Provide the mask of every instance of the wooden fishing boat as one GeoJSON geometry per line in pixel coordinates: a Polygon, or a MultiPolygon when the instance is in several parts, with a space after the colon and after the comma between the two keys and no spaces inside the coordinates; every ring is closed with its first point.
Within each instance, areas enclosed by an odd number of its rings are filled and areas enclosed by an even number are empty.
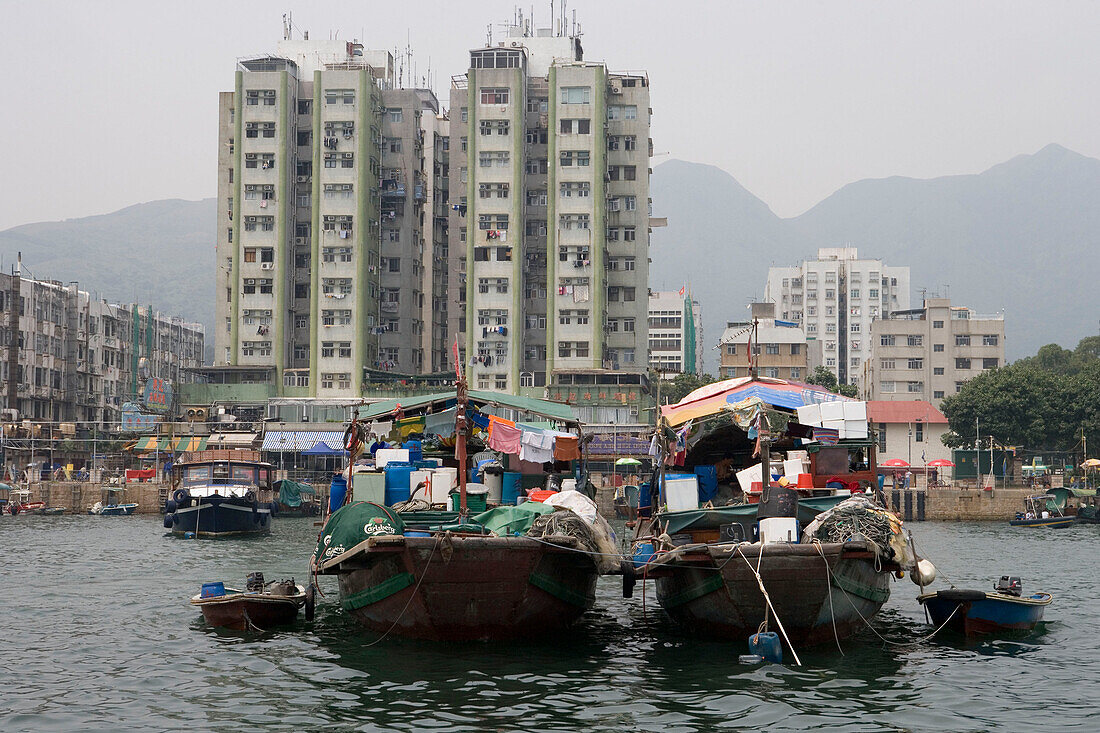
{"type": "Polygon", "coordinates": [[[1039,592],[1026,596],[1022,595],[1019,577],[1003,576],[992,592],[961,589],[949,589],[920,595],[917,599],[927,610],[932,623],[937,627],[943,626],[967,635],[991,634],[1000,632],[1032,630],[1043,618],[1045,608],[1053,601],[1052,594],[1039,592]]]}
{"type": "MultiPolygon", "coordinates": [[[[458,485],[455,512],[400,512],[378,503],[353,499],[328,516],[310,565],[313,573],[338,576],[342,607],[359,623],[372,632],[437,641],[497,640],[540,636],[569,627],[594,603],[596,582],[601,570],[620,567],[616,547],[611,544],[594,553],[588,522],[599,523],[592,501],[588,518],[536,502],[486,510],[484,494],[480,494],[476,518],[472,515],[466,484],[469,462],[466,455],[468,394],[461,376],[455,394],[438,399],[448,407],[455,404],[455,459],[458,485]],[[494,512],[532,513],[519,536],[514,525],[491,534],[485,523],[494,512]],[[532,534],[533,516],[553,517],[538,534],[532,534]]],[[[572,411],[558,404],[531,400],[523,402],[522,412],[560,420],[572,411]]],[[[362,448],[362,425],[354,421],[349,430],[348,449],[352,463],[362,448]]],[[[483,406],[505,396],[477,395],[483,406]]],[[[575,418],[566,424],[579,430],[575,418]]]]}
{"type": "Polygon", "coordinates": [[[594,602],[598,571],[591,557],[577,551],[577,539],[569,536],[549,536],[544,538],[443,535],[434,537],[374,536],[336,558],[317,565],[317,573],[338,575],[342,607],[370,631],[437,641],[497,640],[540,635],[571,626],[594,602]]]}
{"type": "Polygon", "coordinates": [[[276,626],[290,624],[296,619],[299,609],[306,605],[306,619],[312,621],[313,613],[312,594],[308,593],[306,588],[291,581],[278,581],[263,585],[262,580],[259,588],[244,591],[225,587],[222,583],[206,584],[203,592],[192,597],[189,604],[199,607],[208,625],[242,631],[264,631],[276,626]]]}
{"type": "Polygon", "coordinates": [[[177,535],[192,535],[202,537],[221,537],[239,535],[265,534],[271,531],[272,503],[271,465],[261,461],[258,451],[222,449],[188,454],[172,468],[176,486],[165,506],[164,527],[177,535]]]}
{"type": "Polygon", "coordinates": [[[88,510],[88,514],[99,516],[129,516],[134,514],[138,506],[138,503],[129,503],[115,504],[117,503],[104,504],[101,502],[97,502],[88,510]]]}

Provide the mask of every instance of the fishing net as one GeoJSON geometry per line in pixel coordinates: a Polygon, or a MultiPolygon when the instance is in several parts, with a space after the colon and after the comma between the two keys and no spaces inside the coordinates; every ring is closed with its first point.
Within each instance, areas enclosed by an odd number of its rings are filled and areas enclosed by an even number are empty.
{"type": "Polygon", "coordinates": [[[803,532],[809,542],[815,539],[824,543],[841,543],[855,539],[867,540],[876,547],[878,554],[888,559],[893,558],[903,533],[901,521],[894,515],[873,503],[870,499],[860,495],[846,500],[818,516],[803,532]]]}
{"type": "Polygon", "coordinates": [[[600,516],[591,524],[573,511],[566,509],[560,509],[550,514],[546,514],[536,517],[527,533],[529,537],[540,538],[547,536],[568,536],[576,538],[581,549],[590,554],[600,574],[605,574],[619,567],[620,556],[613,539],[614,534],[607,522],[600,516]]]}

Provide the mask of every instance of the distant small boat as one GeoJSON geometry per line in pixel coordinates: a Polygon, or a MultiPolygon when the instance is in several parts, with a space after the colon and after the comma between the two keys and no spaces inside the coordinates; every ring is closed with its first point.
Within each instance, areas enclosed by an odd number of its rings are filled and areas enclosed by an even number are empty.
{"type": "Polygon", "coordinates": [[[263,631],[276,626],[292,623],[297,616],[299,608],[306,606],[306,620],[312,620],[314,611],[313,591],[291,581],[276,581],[265,584],[262,573],[253,573],[249,577],[245,591],[227,588],[220,582],[203,584],[202,592],[190,598],[190,604],[199,607],[209,625],[242,631],[250,630],[263,631]]]}
{"type": "Polygon", "coordinates": [[[88,511],[89,515],[106,516],[126,516],[133,515],[139,505],[136,503],[112,504],[104,504],[101,502],[96,502],[88,511]]]}
{"type": "Polygon", "coordinates": [[[46,509],[46,503],[42,501],[31,501],[31,493],[29,489],[21,489],[8,487],[8,499],[6,504],[4,505],[2,513],[6,513],[11,515],[40,513],[40,510],[46,509]]]}
{"type": "Polygon", "coordinates": [[[1071,526],[1076,522],[1075,516],[1065,516],[1055,502],[1058,498],[1051,494],[1038,494],[1024,498],[1025,510],[1016,514],[1015,518],[1008,522],[1012,526],[1063,528],[1071,526]]]}
{"type": "Polygon", "coordinates": [[[43,515],[52,516],[65,514],[67,510],[63,507],[45,507],[36,512],[43,515]]]}
{"type": "Polygon", "coordinates": [[[917,599],[927,610],[933,624],[938,627],[944,625],[966,635],[987,634],[1008,631],[1024,631],[1033,629],[1043,617],[1045,607],[1052,602],[1052,594],[1040,592],[1022,596],[1020,578],[1015,576],[1003,576],[992,592],[976,590],[952,589],[919,595],[917,599]]]}

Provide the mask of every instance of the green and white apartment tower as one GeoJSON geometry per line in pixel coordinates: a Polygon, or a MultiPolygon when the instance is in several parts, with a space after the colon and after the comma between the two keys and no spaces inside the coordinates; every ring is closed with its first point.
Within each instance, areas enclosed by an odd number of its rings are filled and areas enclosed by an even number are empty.
{"type": "Polygon", "coordinates": [[[550,384],[555,374],[573,370],[611,369],[643,372],[647,366],[650,116],[648,77],[643,73],[611,73],[603,62],[584,62],[579,34],[533,29],[521,20],[488,46],[471,51],[468,73],[452,80],[450,107],[450,251],[466,253],[453,270],[448,287],[457,297],[447,330],[462,332],[462,356],[472,387],[516,393],[550,384]]]}
{"type": "Polygon", "coordinates": [[[452,298],[447,294],[447,123],[431,90],[399,87],[391,53],[367,50],[355,41],[288,39],[279,43],[275,54],[239,59],[234,91],[220,94],[219,116],[216,365],[263,369],[273,379],[281,396],[358,397],[371,370],[412,374],[444,370],[450,366],[447,311],[452,298]]]}

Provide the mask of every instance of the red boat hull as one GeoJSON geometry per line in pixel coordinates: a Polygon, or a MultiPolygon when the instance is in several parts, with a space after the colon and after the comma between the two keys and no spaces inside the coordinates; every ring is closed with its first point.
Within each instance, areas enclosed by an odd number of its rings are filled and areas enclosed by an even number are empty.
{"type": "Polygon", "coordinates": [[[405,637],[441,641],[497,640],[539,636],[568,627],[593,605],[598,574],[591,557],[571,549],[569,537],[547,538],[542,542],[526,537],[453,537],[441,538],[372,538],[360,550],[347,553],[338,565],[324,571],[338,573],[342,605],[361,625],[376,633],[391,633],[405,637]]]}
{"type": "Polygon", "coordinates": [[[191,604],[199,606],[207,623],[213,626],[242,631],[251,630],[265,631],[273,627],[293,623],[303,602],[303,596],[277,596],[265,595],[260,597],[234,593],[226,596],[202,599],[193,597],[191,604]]]}

